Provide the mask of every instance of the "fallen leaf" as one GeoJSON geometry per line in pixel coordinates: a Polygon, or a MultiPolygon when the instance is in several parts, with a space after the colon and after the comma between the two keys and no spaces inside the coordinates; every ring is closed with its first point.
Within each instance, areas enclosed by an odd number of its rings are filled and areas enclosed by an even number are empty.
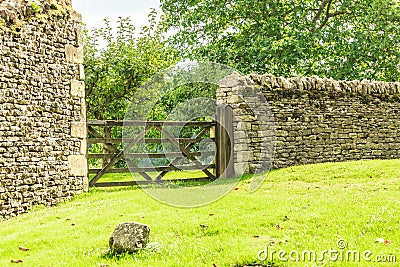
{"type": "Polygon", "coordinates": [[[213,267],[219,267],[214,263],[213,263],[213,267]]]}
{"type": "Polygon", "coordinates": [[[384,240],[384,244],[386,245],[390,244],[391,241],[387,240],[384,240]]]}
{"type": "Polygon", "coordinates": [[[255,238],[259,238],[261,236],[256,235],[252,236],[255,238]]]}
{"type": "Polygon", "coordinates": [[[25,247],[19,246],[19,250],[24,251],[29,251],[30,249],[25,247]]]}
{"type": "Polygon", "coordinates": [[[239,190],[239,188],[234,188],[235,191],[239,190]]]}
{"type": "Polygon", "coordinates": [[[17,260],[13,259],[12,258],[11,263],[20,263],[25,262],[23,260],[19,259],[17,260]]]}
{"type": "Polygon", "coordinates": [[[68,218],[66,219],[64,220],[66,221],[70,221],[72,219],[68,218]]]}

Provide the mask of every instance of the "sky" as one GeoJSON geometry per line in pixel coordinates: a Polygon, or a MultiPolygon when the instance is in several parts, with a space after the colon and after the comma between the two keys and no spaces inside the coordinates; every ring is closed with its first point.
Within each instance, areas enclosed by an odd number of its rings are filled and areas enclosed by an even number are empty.
{"type": "Polygon", "coordinates": [[[160,1],[158,0],[92,0],[72,0],[73,6],[75,10],[82,14],[83,20],[89,29],[103,25],[102,20],[106,17],[110,18],[113,23],[119,17],[130,17],[134,25],[137,27],[147,24],[147,16],[151,8],[155,8],[159,10],[160,1]]]}

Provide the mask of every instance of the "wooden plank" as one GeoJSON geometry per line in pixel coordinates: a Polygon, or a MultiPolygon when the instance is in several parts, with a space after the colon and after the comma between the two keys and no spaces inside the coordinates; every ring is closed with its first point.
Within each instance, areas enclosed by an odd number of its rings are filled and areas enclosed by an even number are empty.
{"type": "MultiPolygon", "coordinates": [[[[135,139],[133,138],[88,138],[88,144],[98,144],[96,143],[105,144],[113,144],[130,143],[135,139]]],[[[156,144],[165,143],[170,143],[170,139],[166,138],[145,138],[143,143],[158,143],[156,144]]],[[[192,143],[197,143],[203,140],[199,140],[195,138],[177,138],[177,140],[181,143],[187,144],[192,143]]],[[[208,143],[206,142],[211,143],[215,141],[211,139],[204,139],[203,142],[208,143]]]]}
{"type": "MultiPolygon", "coordinates": [[[[133,161],[127,158],[125,158],[125,160],[127,163],[131,168],[136,167],[138,167],[133,161]]],[[[147,173],[139,171],[138,173],[144,178],[147,180],[149,180],[149,181],[153,179],[147,174],[147,173]]]]}
{"type": "MultiPolygon", "coordinates": [[[[209,128],[214,127],[212,126],[210,127],[205,127],[195,138],[196,140],[200,140],[199,142],[201,141],[202,137],[203,136],[207,133],[209,128]]],[[[172,166],[176,164],[182,159],[184,159],[184,157],[177,157],[168,165],[171,166],[172,166]]],[[[157,176],[156,180],[160,180],[169,172],[167,171],[163,171],[157,176]]],[[[188,151],[196,144],[193,143],[189,144],[185,147],[188,151]]],[[[216,153],[216,152],[217,151],[213,152],[216,153]]],[[[181,151],[180,153],[182,153],[181,151]]],[[[215,155],[214,153],[213,155],[215,155]]]]}
{"type": "Polygon", "coordinates": [[[157,184],[179,182],[210,182],[214,181],[208,177],[200,177],[198,178],[179,179],[173,180],[164,180],[144,181],[133,181],[113,182],[99,182],[94,185],[96,187],[105,187],[126,186],[131,186],[144,185],[157,184]]]}
{"type": "Polygon", "coordinates": [[[106,154],[94,153],[92,154],[88,154],[88,159],[109,159],[113,158],[116,154],[106,154]]]}
{"type": "Polygon", "coordinates": [[[121,151],[111,159],[109,163],[100,171],[99,171],[93,179],[89,182],[89,186],[92,186],[106,173],[120,160],[123,158],[124,154],[128,151],[137,143],[142,139],[143,139],[145,135],[150,129],[145,129],[142,133],[138,134],[134,140],[130,143],[121,151]]]}
{"type": "MultiPolygon", "coordinates": [[[[89,126],[88,127],[88,132],[92,134],[96,138],[104,138],[101,134],[96,131],[93,127],[89,126]]],[[[119,153],[119,152],[118,148],[114,146],[110,143],[108,144],[110,149],[115,153],[119,153]]],[[[90,140],[90,138],[87,139],[90,140]]]]}
{"type": "Polygon", "coordinates": [[[194,138],[197,142],[203,141],[204,142],[215,142],[215,138],[213,137],[207,138],[207,139],[202,137],[207,134],[208,133],[209,133],[211,127],[212,129],[212,126],[208,127],[204,127],[202,131],[194,138]]]}
{"type": "MultiPolygon", "coordinates": [[[[121,168],[114,168],[110,169],[107,173],[120,173],[139,172],[149,172],[170,171],[191,170],[198,170],[203,169],[214,168],[215,167],[214,163],[209,165],[193,165],[171,166],[165,166],[143,167],[121,168]]],[[[89,172],[91,174],[95,174],[101,171],[103,169],[90,169],[89,172]]]]}
{"type": "MultiPolygon", "coordinates": [[[[183,154],[180,152],[169,152],[167,153],[133,153],[125,154],[124,157],[127,158],[172,158],[181,157],[183,154]]],[[[88,158],[91,159],[109,159],[113,158],[116,154],[108,154],[95,153],[91,154],[88,154],[88,158]]],[[[201,151],[199,152],[191,152],[190,155],[195,156],[214,156],[216,153],[216,151],[201,151]]]]}
{"type": "MultiPolygon", "coordinates": [[[[113,168],[109,170],[108,171],[107,173],[129,173],[129,168],[113,168]]],[[[89,174],[95,174],[99,173],[102,169],[101,168],[99,169],[89,169],[89,174]]]]}
{"type": "Polygon", "coordinates": [[[218,178],[230,178],[235,175],[234,170],[234,157],[233,151],[234,145],[233,122],[233,112],[232,108],[227,105],[219,105],[217,108],[217,114],[216,139],[217,148],[216,167],[216,174],[218,178]]]}
{"type": "MultiPolygon", "coordinates": [[[[101,157],[101,158],[103,161],[103,166],[106,166],[107,164],[108,163],[104,164],[104,162],[105,160],[113,158],[115,156],[120,152],[118,148],[112,144],[106,144],[109,151],[109,152],[113,152],[117,154],[108,154],[103,153],[102,155],[108,155],[111,157],[101,157]]],[[[97,138],[103,138],[100,133],[98,133],[95,129],[90,126],[88,126],[88,130],[97,138]]],[[[152,178],[148,175],[146,173],[140,172],[138,173],[147,180],[152,180],[152,178]]],[[[131,165],[132,166],[136,166],[133,162],[125,158],[125,161],[131,165]]],[[[90,158],[89,155],[90,154],[87,154],[87,158],[90,158]]],[[[107,128],[109,128],[110,127],[105,127],[104,130],[107,128]]]]}
{"type": "Polygon", "coordinates": [[[154,127],[159,126],[163,127],[168,126],[199,126],[206,127],[215,125],[215,122],[209,121],[204,121],[206,122],[200,121],[145,121],[127,120],[123,121],[107,120],[88,120],[87,125],[92,126],[109,126],[107,127],[119,126],[123,127],[130,126],[140,126],[144,127],[145,126],[154,127]]]}
{"type": "Polygon", "coordinates": [[[94,154],[92,157],[90,153],[87,158],[94,158],[106,160],[111,159],[107,165],[102,169],[91,169],[90,174],[96,173],[95,177],[89,182],[89,186],[94,186],[105,173],[120,173],[130,171],[126,168],[121,168],[117,169],[112,167],[126,155],[125,159],[132,168],[129,170],[137,172],[149,181],[152,178],[146,174],[146,172],[155,171],[163,171],[157,178],[159,181],[168,171],[201,169],[207,175],[209,179],[215,179],[215,176],[206,168],[215,168],[215,164],[207,165],[203,165],[195,158],[200,155],[209,156],[215,155],[215,151],[190,152],[190,149],[197,143],[203,140],[203,142],[214,142],[214,139],[207,139],[201,138],[208,133],[210,128],[216,125],[215,121],[210,122],[178,121],[158,121],[154,122],[138,121],[88,121],[88,130],[95,138],[88,139],[88,144],[99,143],[107,144],[111,153],[94,154]],[[145,131],[134,138],[106,138],[93,128],[94,126],[101,127],[126,126],[145,126],[145,131]],[[133,153],[124,155],[136,144],[140,141],[148,143],[158,143],[169,142],[180,148],[181,152],[163,153],[151,153],[147,154],[141,153],[133,153]],[[184,126],[205,127],[195,138],[184,138],[176,139],[162,129],[165,126],[184,126]],[[171,162],[170,166],[150,167],[146,168],[142,167],[138,167],[129,159],[134,158],[154,158],[159,158],[174,157],[175,159],[171,162]],[[145,138],[146,133],[154,126],[161,132],[168,138],[145,138]],[[176,162],[185,158],[185,157],[194,162],[196,166],[174,166],[176,162]],[[120,152],[115,145],[117,143],[125,143],[129,144],[120,152]],[[186,147],[181,144],[188,144],[186,147]]]}
{"type": "Polygon", "coordinates": [[[213,174],[206,169],[202,169],[203,167],[203,166],[200,161],[199,161],[194,157],[190,155],[190,151],[183,146],[171,135],[167,132],[162,129],[161,127],[157,127],[163,135],[165,135],[171,142],[172,143],[181,150],[182,153],[189,159],[200,169],[211,179],[214,179],[215,177],[213,174]]]}

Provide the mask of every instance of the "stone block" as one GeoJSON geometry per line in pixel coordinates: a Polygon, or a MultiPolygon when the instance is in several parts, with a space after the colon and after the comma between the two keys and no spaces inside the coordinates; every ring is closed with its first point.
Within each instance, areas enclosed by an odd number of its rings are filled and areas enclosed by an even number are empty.
{"type": "Polygon", "coordinates": [[[234,166],[234,170],[236,175],[240,175],[248,173],[249,169],[249,164],[248,162],[244,163],[236,163],[235,161],[234,166]]]}
{"type": "Polygon", "coordinates": [[[86,102],[85,98],[82,98],[81,101],[80,116],[80,120],[82,121],[86,121],[87,108],[86,107],[86,102]]]}
{"type": "Polygon", "coordinates": [[[82,32],[82,28],[79,24],[75,30],[75,46],[78,47],[82,47],[83,43],[82,32]]]}
{"type": "Polygon", "coordinates": [[[73,122],[75,123],[71,123],[71,136],[74,138],[79,138],[86,139],[87,137],[87,127],[86,122],[73,122]]]}
{"type": "Polygon", "coordinates": [[[238,153],[237,154],[237,162],[247,162],[251,160],[251,152],[249,151],[242,151],[238,153]]]}
{"type": "Polygon", "coordinates": [[[85,85],[83,81],[73,80],[71,82],[71,89],[70,93],[72,97],[77,97],[84,98],[85,96],[85,85]]]}
{"type": "Polygon", "coordinates": [[[241,86],[245,84],[246,79],[238,73],[233,73],[233,74],[226,77],[219,81],[219,86],[223,88],[225,87],[232,88],[237,86],[241,86]]]}
{"type": "Polygon", "coordinates": [[[65,49],[66,61],[67,63],[72,64],[76,63],[77,64],[82,64],[83,62],[83,48],[81,47],[76,47],[72,45],[66,45],[65,49]]]}
{"type": "Polygon", "coordinates": [[[70,172],[70,175],[75,176],[79,176],[86,177],[88,173],[88,171],[87,160],[86,155],[70,155],[72,156],[68,156],[68,164],[70,172]]]}
{"type": "Polygon", "coordinates": [[[85,79],[85,75],[84,68],[83,64],[79,64],[78,67],[78,73],[79,71],[78,79],[82,81],[85,79]]]}
{"type": "Polygon", "coordinates": [[[118,253],[132,253],[137,252],[145,247],[148,242],[149,242],[150,230],[149,226],[140,223],[134,222],[128,222],[126,223],[122,223],[117,226],[112,234],[109,240],[109,246],[112,251],[118,253]]]}
{"type": "Polygon", "coordinates": [[[80,153],[82,155],[86,155],[87,153],[87,148],[88,150],[87,145],[87,140],[86,138],[81,140],[80,153]]]}

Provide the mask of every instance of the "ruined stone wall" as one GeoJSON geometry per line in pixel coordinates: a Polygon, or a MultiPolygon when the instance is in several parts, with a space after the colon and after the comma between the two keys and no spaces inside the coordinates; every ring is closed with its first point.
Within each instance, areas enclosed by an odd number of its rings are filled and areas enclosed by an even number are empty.
{"type": "Polygon", "coordinates": [[[24,0],[14,1],[2,0],[0,4],[0,218],[8,218],[24,212],[35,204],[53,205],[87,190],[86,145],[86,115],[84,95],[84,86],[83,57],[80,15],[73,11],[69,0],[61,1],[28,1],[24,0]]]}
{"type": "Polygon", "coordinates": [[[400,82],[393,83],[358,81],[336,81],[329,79],[321,79],[317,77],[287,79],[270,75],[251,75],[247,77],[234,74],[222,80],[217,95],[218,102],[228,104],[233,108],[234,115],[235,173],[248,172],[261,171],[269,166],[264,161],[270,157],[275,156],[271,167],[278,168],[302,164],[370,159],[387,159],[400,158],[400,82]],[[264,97],[269,106],[269,111],[263,111],[257,114],[257,105],[264,97]],[[269,142],[275,144],[275,155],[265,148],[269,142]],[[271,120],[275,125],[271,127],[271,120]]]}

